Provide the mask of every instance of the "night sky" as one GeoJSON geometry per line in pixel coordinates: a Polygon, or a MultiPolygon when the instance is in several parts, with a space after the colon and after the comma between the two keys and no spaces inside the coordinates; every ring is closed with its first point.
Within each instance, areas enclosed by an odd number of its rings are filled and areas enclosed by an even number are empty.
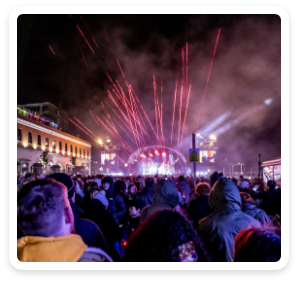
{"type": "MultiPolygon", "coordinates": [[[[128,82],[130,82],[155,128],[153,74],[156,78],[158,94],[160,99],[161,80],[163,83],[163,127],[166,146],[170,144],[175,83],[178,76],[178,88],[173,139],[173,147],[177,148],[180,89],[182,74],[182,60],[181,51],[188,41],[188,78],[192,81],[192,85],[186,122],[186,129],[188,137],[195,130],[207,80],[218,30],[221,30],[211,74],[199,122],[198,130],[205,138],[214,132],[218,137],[218,148],[217,160],[220,166],[222,160],[227,159],[231,163],[244,162],[248,167],[257,165],[259,152],[263,160],[281,155],[281,33],[280,18],[275,15],[20,15],[18,21],[18,104],[41,102],[51,102],[68,112],[70,118],[76,117],[99,137],[103,138],[107,135],[103,129],[98,127],[84,105],[83,100],[100,117],[105,114],[100,101],[113,104],[107,93],[111,84],[106,74],[108,72],[113,80],[117,79],[127,94],[127,87],[116,62],[118,58],[128,82]],[[77,26],[79,27],[89,44],[85,41],[77,26]]],[[[89,136],[70,124],[70,132],[92,142],[95,150],[98,146],[89,136]]],[[[186,154],[191,140],[186,137],[180,150],[186,154]]],[[[186,101],[184,97],[182,105],[182,119],[183,121],[186,101]]],[[[146,122],[148,132],[155,142],[154,135],[146,122]]],[[[110,117],[116,117],[109,108],[110,117]]]]}

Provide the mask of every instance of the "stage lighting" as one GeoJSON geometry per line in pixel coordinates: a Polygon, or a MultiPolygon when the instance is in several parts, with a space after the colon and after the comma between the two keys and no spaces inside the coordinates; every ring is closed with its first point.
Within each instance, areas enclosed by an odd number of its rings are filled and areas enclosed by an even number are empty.
{"type": "Polygon", "coordinates": [[[210,136],[211,141],[212,140],[216,140],[216,136],[213,134],[211,135],[210,136]]]}
{"type": "Polygon", "coordinates": [[[164,153],[163,151],[162,156],[164,156],[165,158],[166,154],[165,151],[164,153]]]}

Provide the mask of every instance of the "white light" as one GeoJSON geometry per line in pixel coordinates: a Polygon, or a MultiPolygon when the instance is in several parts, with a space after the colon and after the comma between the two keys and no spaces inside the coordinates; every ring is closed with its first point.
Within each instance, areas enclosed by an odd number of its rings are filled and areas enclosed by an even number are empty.
{"type": "Polygon", "coordinates": [[[210,136],[211,141],[212,140],[216,140],[216,136],[213,134],[211,135],[210,136]]]}
{"type": "Polygon", "coordinates": [[[129,164],[124,164],[125,167],[129,166],[127,165],[129,164]]]}
{"type": "Polygon", "coordinates": [[[52,148],[50,148],[49,151],[52,152],[52,148]]]}
{"type": "Polygon", "coordinates": [[[33,145],[33,148],[36,149],[38,147],[35,145],[33,145]]]}
{"type": "Polygon", "coordinates": [[[68,156],[70,156],[70,152],[68,152],[68,156]]]}
{"type": "Polygon", "coordinates": [[[98,143],[102,145],[102,139],[101,141],[99,138],[98,143]]]}
{"type": "Polygon", "coordinates": [[[272,101],[272,99],[270,97],[269,99],[267,99],[263,102],[267,105],[270,105],[272,101]]]}
{"type": "Polygon", "coordinates": [[[43,152],[45,150],[45,146],[43,146],[42,148],[43,152]]]}
{"type": "Polygon", "coordinates": [[[23,145],[25,147],[27,147],[27,143],[24,142],[23,145]]]}

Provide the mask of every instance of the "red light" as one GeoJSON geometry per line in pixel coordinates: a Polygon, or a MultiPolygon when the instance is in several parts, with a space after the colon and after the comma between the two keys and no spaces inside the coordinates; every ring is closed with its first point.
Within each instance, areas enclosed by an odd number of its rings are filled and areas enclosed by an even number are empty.
{"type": "Polygon", "coordinates": [[[127,245],[127,241],[124,241],[123,244],[123,246],[126,246],[127,245]]]}

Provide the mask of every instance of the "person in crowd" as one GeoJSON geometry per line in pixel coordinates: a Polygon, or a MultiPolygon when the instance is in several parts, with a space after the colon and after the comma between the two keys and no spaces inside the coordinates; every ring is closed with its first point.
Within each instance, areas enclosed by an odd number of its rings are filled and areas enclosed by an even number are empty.
{"type": "Polygon", "coordinates": [[[96,187],[90,190],[92,191],[89,191],[89,196],[88,198],[92,199],[96,199],[100,201],[104,206],[106,209],[107,211],[109,203],[107,198],[106,197],[106,191],[104,190],[100,190],[100,189],[96,187]]]}
{"type": "Polygon", "coordinates": [[[25,236],[17,240],[17,256],[20,261],[25,262],[88,262],[112,261],[108,254],[98,248],[88,248],[80,236],[74,233],[74,218],[68,197],[68,193],[73,189],[67,189],[67,187],[61,183],[52,179],[43,179],[29,182],[18,191],[17,204],[17,221],[18,227],[25,236]]]}
{"type": "Polygon", "coordinates": [[[242,211],[247,214],[251,216],[260,222],[263,226],[266,225],[270,225],[271,220],[264,210],[261,209],[256,206],[255,203],[254,199],[247,193],[243,192],[240,192],[240,194],[242,202],[242,211]]]}
{"type": "Polygon", "coordinates": [[[153,214],[157,212],[166,209],[179,211],[179,197],[178,192],[173,184],[170,180],[160,179],[162,180],[159,180],[155,187],[153,204],[144,208],[141,212],[140,217],[140,223],[142,223],[147,219],[153,214]]]}
{"type": "Polygon", "coordinates": [[[207,183],[199,183],[196,188],[196,192],[199,196],[198,198],[192,201],[191,202],[188,209],[188,218],[193,221],[193,225],[195,229],[197,229],[199,220],[203,219],[204,218],[209,215],[210,211],[209,205],[208,200],[209,202],[209,196],[211,189],[210,185],[207,183]]]}
{"type": "Polygon", "coordinates": [[[75,202],[76,197],[75,192],[75,185],[71,177],[66,174],[62,173],[54,173],[49,176],[49,178],[53,179],[63,184],[67,187],[68,191],[68,197],[70,204],[74,217],[74,225],[76,234],[80,235],[85,243],[90,247],[97,247],[103,250],[108,253],[108,248],[104,237],[100,229],[93,221],[82,218],[83,210],[75,202]]]}
{"type": "Polygon", "coordinates": [[[251,196],[255,199],[260,199],[262,200],[261,205],[261,207],[268,215],[273,216],[277,216],[275,215],[281,216],[281,193],[280,189],[276,189],[276,182],[273,180],[269,180],[267,183],[268,190],[267,191],[257,192],[253,191],[251,192],[251,196]]]}
{"type": "Polygon", "coordinates": [[[214,185],[217,181],[218,180],[221,178],[221,174],[219,174],[219,173],[215,171],[215,172],[211,174],[210,179],[210,185],[212,189],[214,185]]]}
{"type": "Polygon", "coordinates": [[[96,182],[100,188],[102,186],[101,182],[101,178],[100,175],[96,175],[95,180],[94,178],[94,182],[96,182]]]}
{"type": "Polygon", "coordinates": [[[182,198],[182,202],[181,206],[185,206],[188,203],[189,199],[189,194],[191,193],[191,189],[189,184],[186,181],[183,175],[182,175],[177,179],[179,180],[177,186],[176,184],[177,189],[181,194],[182,198]]]}
{"type": "Polygon", "coordinates": [[[240,175],[239,182],[238,180],[237,184],[239,187],[241,183],[244,179],[244,176],[242,175],[240,175]]]}
{"type": "Polygon", "coordinates": [[[234,262],[276,262],[280,260],[281,256],[281,238],[280,229],[256,228],[251,228],[246,230],[241,231],[236,238],[234,260],[234,262]]]}
{"type": "Polygon", "coordinates": [[[108,210],[112,215],[117,223],[117,224],[122,221],[121,220],[126,214],[126,208],[124,200],[120,193],[117,193],[114,189],[114,182],[112,178],[110,177],[105,177],[102,181],[102,185],[104,190],[106,191],[106,195],[109,202],[108,209],[108,210]]]}
{"type": "Polygon", "coordinates": [[[125,182],[121,180],[117,180],[114,185],[114,188],[115,192],[121,194],[122,197],[125,203],[127,213],[128,215],[128,211],[130,207],[131,202],[129,200],[125,192],[126,188],[126,186],[125,182]]]}
{"type": "Polygon", "coordinates": [[[129,206],[135,206],[135,202],[136,198],[137,188],[135,184],[134,183],[130,183],[128,187],[128,190],[127,197],[130,203],[129,206]]]}
{"type": "Polygon", "coordinates": [[[141,192],[144,187],[145,187],[145,183],[143,177],[139,176],[137,176],[137,183],[136,181],[137,192],[141,192]]]}
{"type": "Polygon", "coordinates": [[[246,214],[241,211],[241,199],[239,191],[237,187],[232,180],[222,176],[214,185],[209,196],[209,204],[213,211],[214,212],[199,222],[198,233],[205,241],[211,252],[214,261],[232,261],[235,243],[235,238],[240,231],[252,227],[261,227],[260,223],[252,217],[246,214]]]}
{"type": "Polygon", "coordinates": [[[250,184],[249,180],[245,179],[244,178],[241,182],[239,188],[238,186],[239,192],[244,192],[249,193],[251,185],[250,184]]]}
{"type": "Polygon", "coordinates": [[[130,262],[194,262],[209,261],[208,255],[201,240],[186,219],[178,213],[170,210],[162,210],[153,215],[145,222],[129,237],[125,251],[125,256],[124,260],[130,262]]]}
{"type": "Polygon", "coordinates": [[[154,182],[153,178],[150,178],[150,177],[146,179],[145,184],[145,188],[140,192],[136,194],[136,207],[141,210],[145,207],[153,204],[154,192],[154,182]]]}

